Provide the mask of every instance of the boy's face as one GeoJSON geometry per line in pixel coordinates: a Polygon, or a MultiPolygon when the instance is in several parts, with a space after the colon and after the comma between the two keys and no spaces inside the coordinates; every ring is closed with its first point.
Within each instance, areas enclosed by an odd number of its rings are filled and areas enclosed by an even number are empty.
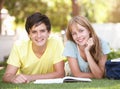
{"type": "Polygon", "coordinates": [[[42,24],[40,24],[36,26],[34,25],[30,30],[29,36],[33,43],[33,45],[38,46],[42,46],[46,45],[48,37],[49,37],[50,31],[49,33],[46,26],[43,22],[42,24]]]}

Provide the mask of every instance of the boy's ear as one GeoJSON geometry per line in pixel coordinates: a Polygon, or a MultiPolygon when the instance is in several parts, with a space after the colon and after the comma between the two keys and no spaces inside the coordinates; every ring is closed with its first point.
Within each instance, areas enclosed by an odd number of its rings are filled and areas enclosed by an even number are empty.
{"type": "Polygon", "coordinates": [[[47,32],[49,33],[49,37],[51,33],[51,32],[52,31],[47,32]]]}

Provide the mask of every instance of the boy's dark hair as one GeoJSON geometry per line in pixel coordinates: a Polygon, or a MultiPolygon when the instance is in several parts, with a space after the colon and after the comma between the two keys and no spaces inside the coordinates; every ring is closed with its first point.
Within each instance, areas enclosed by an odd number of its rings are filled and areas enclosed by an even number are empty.
{"type": "Polygon", "coordinates": [[[32,27],[32,26],[36,25],[36,26],[43,23],[46,25],[48,32],[50,32],[51,28],[51,24],[49,18],[45,15],[42,14],[38,12],[37,12],[33,14],[28,17],[27,17],[25,25],[25,28],[28,34],[29,34],[30,30],[32,27]]]}

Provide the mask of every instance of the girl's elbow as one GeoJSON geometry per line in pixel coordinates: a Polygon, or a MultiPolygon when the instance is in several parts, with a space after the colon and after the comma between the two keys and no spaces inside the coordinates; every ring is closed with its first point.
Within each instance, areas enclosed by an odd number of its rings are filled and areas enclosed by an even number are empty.
{"type": "Polygon", "coordinates": [[[104,77],[100,76],[97,76],[94,78],[98,79],[102,79],[104,77]]]}
{"type": "Polygon", "coordinates": [[[95,78],[100,79],[102,79],[104,75],[103,73],[99,73],[96,77],[95,75],[95,78]]]}

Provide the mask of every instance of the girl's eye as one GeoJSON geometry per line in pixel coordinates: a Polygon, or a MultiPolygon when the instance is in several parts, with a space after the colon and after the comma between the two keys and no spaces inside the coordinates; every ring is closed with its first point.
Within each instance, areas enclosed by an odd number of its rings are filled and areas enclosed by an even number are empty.
{"type": "Polygon", "coordinates": [[[83,32],[84,30],[83,29],[79,29],[79,32],[83,32]]]}
{"type": "Polygon", "coordinates": [[[76,35],[76,33],[72,33],[72,35],[76,35]]]}

